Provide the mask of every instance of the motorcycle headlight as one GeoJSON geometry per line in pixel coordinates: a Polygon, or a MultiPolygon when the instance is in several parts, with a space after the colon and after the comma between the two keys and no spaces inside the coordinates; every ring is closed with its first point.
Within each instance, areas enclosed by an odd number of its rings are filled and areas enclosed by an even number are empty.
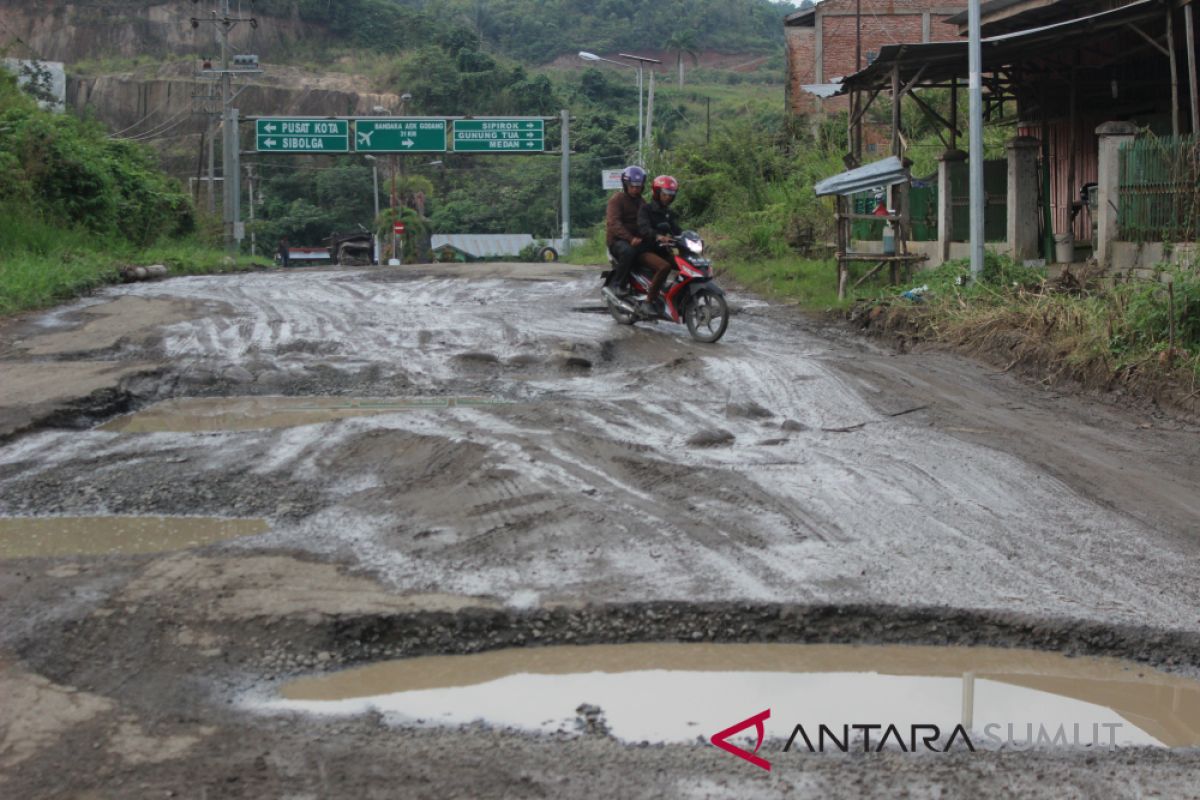
{"type": "Polygon", "coordinates": [[[686,246],[691,253],[698,255],[703,252],[703,244],[701,240],[697,238],[698,239],[686,239],[686,246]]]}

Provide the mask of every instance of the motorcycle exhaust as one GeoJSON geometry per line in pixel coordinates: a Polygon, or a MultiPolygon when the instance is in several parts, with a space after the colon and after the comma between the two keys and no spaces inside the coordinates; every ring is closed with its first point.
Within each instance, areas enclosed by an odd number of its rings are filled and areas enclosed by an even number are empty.
{"type": "Polygon", "coordinates": [[[620,298],[606,285],[602,290],[602,295],[609,301],[626,313],[635,315],[638,313],[636,308],[620,298]]]}

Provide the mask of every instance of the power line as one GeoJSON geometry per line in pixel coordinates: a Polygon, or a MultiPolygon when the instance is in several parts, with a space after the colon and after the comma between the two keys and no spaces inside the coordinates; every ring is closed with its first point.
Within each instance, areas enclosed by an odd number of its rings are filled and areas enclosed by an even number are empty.
{"type": "Polygon", "coordinates": [[[126,141],[139,141],[152,139],[177,127],[185,121],[187,116],[191,115],[191,109],[187,108],[178,112],[157,125],[145,131],[130,136],[116,137],[111,137],[126,141]]]}
{"type": "Polygon", "coordinates": [[[118,131],[112,132],[109,135],[110,138],[117,138],[122,134],[127,132],[137,127],[167,107],[168,103],[164,102],[157,107],[152,111],[141,118],[132,124],[118,131]]]}

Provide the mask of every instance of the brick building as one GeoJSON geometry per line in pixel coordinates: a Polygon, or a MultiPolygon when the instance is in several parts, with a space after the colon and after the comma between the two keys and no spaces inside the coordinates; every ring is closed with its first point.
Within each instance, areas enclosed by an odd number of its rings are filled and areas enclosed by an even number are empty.
{"type": "Polygon", "coordinates": [[[825,84],[856,72],[856,3],[860,3],[862,67],[868,65],[885,45],[893,44],[956,40],[960,38],[959,27],[944,20],[966,8],[962,0],[825,0],[819,4],[793,12],[785,20],[788,67],[788,105],[794,114],[809,114],[824,110],[846,110],[847,98],[841,97],[825,100],[801,88],[806,85],[825,84]]]}

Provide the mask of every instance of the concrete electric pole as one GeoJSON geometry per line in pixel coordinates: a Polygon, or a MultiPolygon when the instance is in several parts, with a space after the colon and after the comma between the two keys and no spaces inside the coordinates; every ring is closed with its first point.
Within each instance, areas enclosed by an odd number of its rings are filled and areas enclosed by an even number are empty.
{"type": "MultiPolygon", "coordinates": [[[[255,56],[238,57],[239,63],[236,69],[232,63],[235,58],[230,43],[230,35],[238,24],[246,22],[256,29],[257,19],[232,16],[231,0],[220,0],[220,10],[213,10],[209,19],[192,18],[192,28],[198,28],[201,23],[213,24],[220,48],[220,68],[214,70],[209,62],[205,62],[203,72],[210,76],[216,76],[220,84],[222,143],[223,204],[222,215],[226,250],[231,254],[236,253],[243,235],[241,219],[240,143],[238,133],[239,111],[231,106],[236,97],[232,83],[234,74],[261,74],[255,56]]],[[[212,173],[214,157],[210,149],[210,197],[212,190],[212,173]]]]}
{"type": "Polygon", "coordinates": [[[973,281],[979,281],[982,276],[984,260],[984,244],[985,220],[983,164],[984,160],[982,118],[980,0],[969,0],[968,6],[969,138],[969,217],[970,273],[973,281]]]}

